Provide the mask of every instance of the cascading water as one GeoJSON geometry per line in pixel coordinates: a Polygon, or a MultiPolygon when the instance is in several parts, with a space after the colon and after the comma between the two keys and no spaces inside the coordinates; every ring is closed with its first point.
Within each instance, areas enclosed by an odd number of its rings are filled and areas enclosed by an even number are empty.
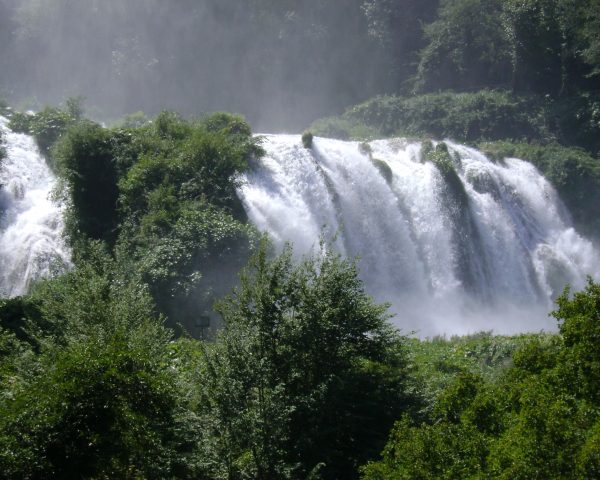
{"type": "Polygon", "coordinates": [[[0,161],[0,297],[10,297],[25,294],[32,282],[57,270],[62,270],[70,264],[70,254],[62,238],[63,226],[62,211],[61,206],[51,200],[51,192],[55,183],[55,178],[38,151],[33,139],[29,136],[12,132],[7,126],[7,120],[0,116],[0,128],[6,151],[6,158],[0,161]]]}
{"type": "Polygon", "coordinates": [[[246,177],[238,192],[250,219],[259,229],[267,231],[278,245],[291,240],[297,253],[306,253],[314,247],[322,234],[332,235],[334,245],[342,254],[360,257],[359,266],[366,290],[378,301],[389,301],[396,316],[394,321],[406,332],[414,331],[421,336],[440,334],[460,334],[482,330],[506,333],[555,329],[555,320],[548,317],[553,298],[569,283],[575,289],[583,288],[587,275],[600,279],[600,256],[592,244],[573,229],[569,216],[552,187],[530,163],[511,158],[495,163],[476,150],[447,142],[456,182],[452,184],[436,164],[423,160],[422,145],[399,139],[374,141],[367,145],[315,137],[312,149],[303,148],[297,135],[266,135],[263,144],[267,154],[246,177]]]}

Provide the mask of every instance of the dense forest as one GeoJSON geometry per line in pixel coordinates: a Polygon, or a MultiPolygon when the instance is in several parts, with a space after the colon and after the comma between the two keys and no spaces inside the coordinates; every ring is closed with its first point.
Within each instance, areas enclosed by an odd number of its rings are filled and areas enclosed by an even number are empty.
{"type": "Polygon", "coordinates": [[[221,110],[243,113],[255,129],[302,128],[318,117],[338,113],[377,94],[412,95],[443,90],[466,91],[501,89],[516,95],[534,95],[553,106],[550,120],[565,135],[597,128],[600,57],[598,0],[419,0],[308,0],[300,2],[260,0],[242,2],[235,0],[179,0],[166,4],[157,0],[101,1],[46,0],[1,0],[0,5],[0,54],[1,88],[14,105],[28,107],[58,103],[73,95],[86,96],[90,114],[106,121],[141,109],[151,116],[168,107],[185,115],[221,110]]]}
{"type": "Polygon", "coordinates": [[[34,284],[27,296],[0,299],[0,475],[1,479],[90,478],[256,479],[593,478],[600,476],[600,285],[592,277],[582,292],[565,291],[555,302],[556,333],[529,333],[511,337],[482,333],[464,337],[416,339],[391,327],[387,304],[376,304],[363,290],[357,260],[342,258],[325,239],[316,251],[298,260],[290,244],[280,253],[248,220],[236,191],[241,173],[253,168],[265,152],[253,129],[306,129],[303,148],[311,148],[312,134],[364,140],[395,136],[456,140],[477,146],[493,158],[520,157],[534,163],[554,185],[579,229],[598,242],[600,187],[600,1],[596,0],[482,0],[190,1],[0,0],[0,115],[9,119],[10,130],[31,134],[60,183],[54,195],[66,205],[65,234],[74,267],[34,284]]]}

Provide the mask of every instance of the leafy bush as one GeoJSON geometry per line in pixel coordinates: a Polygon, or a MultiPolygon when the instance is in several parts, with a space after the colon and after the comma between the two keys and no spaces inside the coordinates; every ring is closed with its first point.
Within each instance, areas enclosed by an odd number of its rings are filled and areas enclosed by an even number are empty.
{"type": "Polygon", "coordinates": [[[598,405],[600,398],[600,354],[595,340],[600,336],[600,285],[589,279],[588,284],[585,289],[570,296],[568,288],[557,301],[558,307],[552,314],[561,322],[559,328],[564,341],[564,345],[557,367],[571,383],[573,392],[579,396],[589,400],[593,405],[598,405]]]}
{"type": "Polygon", "coordinates": [[[206,431],[206,443],[215,445],[212,434],[219,439],[214,455],[212,477],[225,474],[263,478],[296,478],[318,473],[321,478],[352,478],[356,473],[356,462],[363,461],[379,449],[394,418],[411,407],[412,400],[406,389],[406,363],[401,339],[386,323],[386,306],[375,305],[363,291],[354,265],[327,250],[293,266],[290,247],[273,261],[267,261],[264,244],[243,275],[240,289],[217,306],[225,325],[214,346],[205,352],[207,364],[199,379],[205,396],[198,406],[201,413],[212,419],[213,433],[206,431]]]}
{"type": "Polygon", "coordinates": [[[68,130],[52,152],[59,175],[67,182],[69,199],[69,213],[67,221],[67,233],[75,241],[82,237],[114,243],[118,224],[117,205],[118,192],[116,166],[113,159],[111,141],[108,131],[96,124],[89,122],[81,122],[68,130]]]}
{"type": "Polygon", "coordinates": [[[447,145],[443,142],[438,143],[434,148],[431,142],[424,142],[422,148],[422,155],[426,160],[430,161],[435,165],[445,181],[445,186],[449,189],[452,199],[459,204],[461,210],[465,210],[468,199],[465,188],[456,170],[455,162],[449,152],[447,145]]]}
{"type": "Polygon", "coordinates": [[[596,92],[584,92],[554,100],[548,107],[549,122],[552,130],[561,144],[569,146],[577,146],[585,149],[597,158],[600,153],[600,94],[596,92]]]}
{"type": "MultiPolygon", "coordinates": [[[[347,110],[337,122],[340,126],[342,136],[355,137],[354,133],[360,129],[369,131],[379,137],[400,136],[428,136],[436,138],[450,138],[458,141],[469,142],[484,139],[515,139],[548,138],[541,101],[535,98],[515,97],[508,92],[484,90],[476,93],[456,93],[448,92],[407,97],[379,96],[347,110]]],[[[310,128],[319,135],[335,133],[332,129],[327,130],[328,125],[336,124],[335,120],[317,121],[310,128]]]]}
{"type": "Polygon", "coordinates": [[[368,140],[380,137],[382,136],[376,128],[362,124],[354,119],[349,118],[345,115],[337,117],[328,117],[314,121],[310,126],[310,130],[315,134],[323,137],[336,138],[343,140],[355,139],[358,140],[368,140]]]}
{"type": "Polygon", "coordinates": [[[53,147],[52,154],[59,174],[67,188],[65,192],[68,202],[67,232],[76,256],[89,240],[104,240],[126,267],[147,281],[155,300],[172,325],[180,323],[196,335],[200,335],[207,322],[215,296],[224,294],[235,282],[235,274],[247,260],[252,245],[253,229],[244,225],[245,213],[236,192],[239,174],[245,170],[251,157],[262,153],[257,141],[251,135],[250,129],[240,116],[223,113],[214,114],[197,121],[187,122],[174,112],[163,112],[153,121],[134,128],[119,127],[107,129],[88,121],[80,120],[70,128],[53,147]]]}
{"type": "Polygon", "coordinates": [[[366,480],[405,479],[422,479],[431,478],[452,480],[462,478],[476,478],[481,475],[487,452],[486,439],[472,426],[445,422],[432,425],[413,425],[408,417],[404,417],[401,421],[397,422],[390,435],[390,440],[383,452],[384,461],[370,463],[362,468],[362,478],[366,480]]]}
{"type": "Polygon", "coordinates": [[[598,336],[600,305],[600,286],[590,279],[585,290],[571,295],[567,289],[558,300],[558,309],[551,314],[559,321],[560,335],[529,335],[514,354],[514,364],[501,370],[501,374],[487,378],[464,371],[456,375],[435,395],[433,408],[426,412],[425,421],[417,422],[405,416],[393,429],[381,461],[372,462],[363,467],[363,479],[401,478],[510,478],[527,479],[592,478],[598,471],[600,452],[598,433],[600,411],[598,407],[600,362],[595,340],[598,336]]]}
{"type": "MultiPolygon", "coordinates": [[[[12,357],[6,370],[0,370],[0,478],[71,478],[78,476],[89,478],[128,477],[162,478],[170,476],[175,434],[173,428],[177,405],[176,384],[169,358],[170,334],[155,316],[151,301],[143,286],[120,275],[112,261],[97,248],[88,255],[95,261],[79,265],[77,270],[39,286],[33,295],[44,322],[30,316],[26,326],[28,336],[37,340],[37,353],[27,349],[25,343],[11,348],[12,357]]],[[[2,330],[1,340],[6,344],[6,331],[2,330]]]]}
{"type": "Polygon", "coordinates": [[[47,107],[35,114],[15,112],[10,117],[9,127],[16,132],[25,133],[34,136],[40,150],[45,155],[49,155],[51,146],[66,132],[68,128],[76,123],[78,119],[69,112],[56,108],[50,107],[47,107]]]}

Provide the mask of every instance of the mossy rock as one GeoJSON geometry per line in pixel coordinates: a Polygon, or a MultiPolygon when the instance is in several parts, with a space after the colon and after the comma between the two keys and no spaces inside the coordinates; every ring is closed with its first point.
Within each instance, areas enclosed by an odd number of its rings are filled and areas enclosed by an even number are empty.
{"type": "Polygon", "coordinates": [[[425,140],[421,143],[420,158],[421,163],[425,163],[426,161],[430,160],[431,156],[434,151],[434,147],[432,142],[429,140],[425,140]]]}
{"type": "Polygon", "coordinates": [[[446,184],[451,191],[454,197],[459,201],[461,205],[466,205],[467,201],[467,196],[466,191],[462,182],[456,171],[455,163],[448,149],[447,145],[443,142],[438,143],[434,148],[432,142],[424,142],[421,150],[422,160],[431,161],[436,167],[445,180],[446,184]]]}
{"type": "Polygon", "coordinates": [[[358,144],[358,149],[361,154],[371,156],[372,154],[372,149],[371,145],[367,142],[362,142],[358,144]]]}
{"type": "Polygon", "coordinates": [[[309,131],[307,131],[303,133],[301,138],[303,146],[308,149],[312,148],[313,138],[313,134],[309,131]]]}
{"type": "Polygon", "coordinates": [[[371,161],[373,164],[379,171],[388,184],[391,184],[393,179],[393,173],[389,165],[385,161],[371,157],[371,161]]]}

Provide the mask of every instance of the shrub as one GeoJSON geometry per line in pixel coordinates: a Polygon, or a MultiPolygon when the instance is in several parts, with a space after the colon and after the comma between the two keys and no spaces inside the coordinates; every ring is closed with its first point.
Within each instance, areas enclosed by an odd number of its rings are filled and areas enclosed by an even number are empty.
{"type": "Polygon", "coordinates": [[[25,133],[34,136],[42,154],[49,155],[51,147],[60,137],[64,135],[68,128],[76,123],[78,118],[73,116],[70,112],[64,111],[57,108],[47,107],[37,113],[33,114],[14,112],[10,119],[9,127],[16,132],[25,133]]]}
{"type": "Polygon", "coordinates": [[[462,210],[466,205],[468,201],[466,190],[456,170],[455,162],[450,153],[445,142],[438,143],[434,148],[431,142],[424,142],[422,145],[422,155],[426,160],[430,161],[435,165],[445,181],[445,185],[450,191],[453,199],[457,202],[462,210]]]}
{"type": "Polygon", "coordinates": [[[367,140],[376,138],[382,136],[376,128],[362,124],[357,121],[343,116],[338,117],[329,117],[317,120],[310,125],[310,130],[315,134],[324,137],[341,139],[342,140],[354,139],[359,140],[367,140]]]}
{"type": "MultiPolygon", "coordinates": [[[[169,477],[173,456],[174,425],[177,405],[177,386],[169,358],[170,334],[156,317],[147,291],[133,278],[121,275],[113,261],[96,246],[92,246],[88,256],[92,261],[80,264],[78,269],[54,280],[44,282],[37,287],[32,298],[43,317],[42,323],[25,310],[27,335],[37,341],[37,353],[13,347],[8,381],[0,381],[0,478],[124,478],[128,477],[161,478],[169,477]]],[[[0,343],[7,338],[0,328],[0,343]]]]}
{"type": "Polygon", "coordinates": [[[406,365],[401,339],[386,323],[386,305],[374,305],[363,291],[355,265],[326,250],[294,266],[290,247],[272,261],[268,261],[264,244],[242,276],[240,289],[218,305],[217,310],[222,315],[225,326],[214,347],[206,351],[207,366],[199,382],[205,389],[205,398],[199,407],[215,426],[219,449],[213,452],[216,469],[245,469],[240,473],[265,478],[286,478],[291,470],[293,478],[303,478],[318,471],[321,478],[351,478],[356,475],[356,465],[379,450],[395,416],[411,407],[411,396],[405,389],[406,365]]]}
{"type": "Polygon", "coordinates": [[[118,192],[117,183],[117,171],[112,152],[109,132],[98,125],[86,121],[72,127],[55,147],[52,152],[59,173],[68,185],[69,204],[69,213],[67,221],[67,232],[73,242],[82,237],[114,243],[118,224],[117,205],[118,192]]]}
{"type": "Polygon", "coordinates": [[[309,131],[305,131],[302,135],[301,139],[302,141],[303,146],[308,149],[312,148],[313,136],[313,134],[309,131]]]}

